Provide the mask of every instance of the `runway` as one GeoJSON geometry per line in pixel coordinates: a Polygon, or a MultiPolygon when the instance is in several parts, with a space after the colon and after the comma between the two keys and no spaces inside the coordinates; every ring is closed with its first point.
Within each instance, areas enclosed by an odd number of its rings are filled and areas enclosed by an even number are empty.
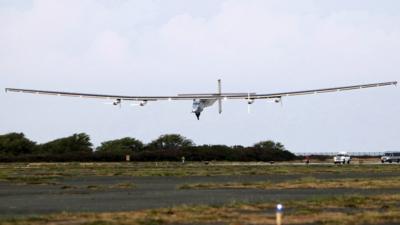
{"type": "MultiPolygon", "coordinates": [[[[145,177],[125,176],[94,176],[62,177],[54,183],[42,184],[19,184],[4,181],[0,182],[0,207],[1,217],[23,216],[67,212],[108,212],[127,211],[178,206],[183,204],[188,205],[196,205],[200,204],[213,205],[224,204],[232,202],[246,202],[250,203],[269,202],[277,202],[285,200],[303,200],[320,197],[339,196],[357,194],[365,195],[388,194],[398,194],[400,189],[379,189],[365,190],[356,188],[330,189],[284,189],[280,190],[236,189],[192,190],[179,189],[180,185],[199,183],[260,182],[278,182],[294,180],[310,176],[310,174],[305,175],[297,174],[272,174],[267,175],[211,176],[164,176],[160,177],[154,176],[145,177]],[[126,184],[122,188],[117,185],[126,184]]],[[[395,179],[400,177],[400,169],[394,172],[384,173],[343,172],[335,173],[316,173],[311,176],[318,179],[358,178],[362,179],[391,178],[395,179]]]]}

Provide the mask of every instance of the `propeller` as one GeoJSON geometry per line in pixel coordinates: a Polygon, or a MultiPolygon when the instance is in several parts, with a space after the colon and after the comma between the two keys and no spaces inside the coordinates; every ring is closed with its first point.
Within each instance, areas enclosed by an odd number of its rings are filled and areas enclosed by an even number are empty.
{"type": "Polygon", "coordinates": [[[113,102],[105,102],[102,104],[117,106],[119,106],[120,109],[122,106],[122,100],[121,99],[117,99],[113,102]]]}
{"type": "Polygon", "coordinates": [[[274,100],[276,104],[277,103],[280,103],[282,108],[283,106],[283,101],[281,97],[278,98],[274,100]]]}
{"type": "Polygon", "coordinates": [[[147,100],[144,100],[139,103],[133,103],[129,105],[131,106],[138,106],[142,107],[146,105],[147,104],[147,100]]]}

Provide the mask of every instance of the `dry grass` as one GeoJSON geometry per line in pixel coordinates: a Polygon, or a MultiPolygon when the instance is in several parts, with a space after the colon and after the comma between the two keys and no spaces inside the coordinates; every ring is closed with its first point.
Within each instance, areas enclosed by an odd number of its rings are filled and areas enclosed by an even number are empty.
{"type": "Polygon", "coordinates": [[[307,176],[312,176],[313,174],[330,173],[336,174],[353,172],[368,173],[391,173],[400,171],[400,166],[396,165],[348,165],[344,166],[326,165],[314,165],[310,166],[298,165],[272,165],[256,163],[251,164],[235,163],[211,163],[207,165],[200,163],[188,163],[186,164],[166,162],[160,163],[137,163],[133,162],[131,163],[22,163],[0,164],[0,180],[24,183],[28,183],[32,181],[40,182],[41,181],[47,182],[56,180],[63,177],[92,176],[208,176],[239,175],[262,175],[285,174],[301,174],[307,176]]]}
{"type": "Polygon", "coordinates": [[[210,183],[188,184],[183,185],[177,188],[182,189],[329,189],[342,188],[365,189],[387,189],[400,188],[400,177],[383,178],[369,179],[335,179],[329,180],[317,179],[310,177],[300,179],[283,182],[276,183],[268,182],[240,183],[210,183]]]}
{"type": "MultiPolygon", "coordinates": [[[[233,203],[223,206],[207,206],[203,205],[195,206],[183,206],[171,208],[133,212],[105,213],[91,213],[71,214],[65,213],[40,217],[36,217],[21,219],[0,220],[0,224],[9,225],[25,225],[30,224],[34,225],[45,224],[53,225],[74,224],[80,225],[86,224],[99,225],[103,224],[122,225],[132,224],[137,225],[180,224],[275,224],[274,203],[253,204],[237,203],[233,203]]],[[[370,197],[362,196],[354,196],[323,199],[318,199],[307,201],[293,201],[284,203],[289,210],[284,216],[284,224],[342,224],[346,225],[365,224],[384,224],[388,223],[395,224],[400,224],[400,211],[397,204],[400,200],[400,195],[379,195],[370,197]]]]}
{"type": "Polygon", "coordinates": [[[64,185],[60,187],[61,189],[66,190],[73,190],[86,189],[94,191],[97,190],[117,189],[132,189],[136,188],[136,185],[134,183],[130,183],[126,182],[128,183],[119,183],[111,185],[99,185],[97,184],[95,185],[79,186],[64,185]]]}
{"type": "Polygon", "coordinates": [[[119,184],[111,185],[110,188],[115,189],[131,189],[136,188],[136,185],[132,183],[117,183],[119,184]]]}
{"type": "MultiPolygon", "coordinates": [[[[311,177],[315,174],[337,174],[353,172],[358,173],[399,173],[400,169],[399,165],[348,165],[344,166],[324,165],[303,166],[287,165],[272,165],[258,164],[250,165],[223,163],[206,165],[199,163],[190,163],[183,165],[179,163],[169,163],[84,163],[0,164],[0,180],[24,184],[54,184],[59,178],[68,177],[95,176],[202,176],[300,174],[308,177],[298,180],[276,183],[265,182],[259,183],[204,184],[188,185],[181,188],[260,188],[264,189],[275,188],[356,188],[360,189],[371,188],[400,188],[400,181],[398,177],[387,179],[353,179],[319,180],[311,177]]],[[[68,224],[85,225],[102,225],[106,224],[119,225],[132,224],[139,225],[176,224],[275,224],[275,214],[274,209],[276,202],[255,204],[234,203],[222,206],[185,206],[163,209],[113,213],[64,213],[37,217],[6,219],[0,219],[0,224],[11,225],[37,225],[41,224],[62,225],[68,224]]],[[[287,209],[284,219],[284,224],[342,224],[346,225],[367,224],[400,224],[400,195],[356,196],[352,196],[296,201],[283,202],[287,209]]],[[[135,188],[135,184],[127,183],[122,183],[104,187],[88,186],[82,188],[135,188]]],[[[64,189],[77,189],[82,187],[68,186],[63,186],[64,189]]]]}

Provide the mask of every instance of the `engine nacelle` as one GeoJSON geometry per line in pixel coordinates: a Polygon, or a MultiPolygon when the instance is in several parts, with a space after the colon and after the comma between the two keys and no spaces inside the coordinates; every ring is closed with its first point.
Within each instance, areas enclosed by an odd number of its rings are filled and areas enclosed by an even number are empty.
{"type": "Polygon", "coordinates": [[[148,101],[146,100],[144,100],[140,102],[139,105],[139,106],[143,106],[142,107],[146,105],[148,101]]]}
{"type": "Polygon", "coordinates": [[[121,99],[116,99],[112,104],[115,106],[122,104],[121,103],[121,99]]]}
{"type": "Polygon", "coordinates": [[[281,98],[277,98],[279,99],[275,99],[274,102],[276,103],[280,103],[282,101],[281,98]]]}
{"type": "Polygon", "coordinates": [[[254,99],[248,99],[247,102],[249,105],[253,104],[254,103],[254,99]]]}

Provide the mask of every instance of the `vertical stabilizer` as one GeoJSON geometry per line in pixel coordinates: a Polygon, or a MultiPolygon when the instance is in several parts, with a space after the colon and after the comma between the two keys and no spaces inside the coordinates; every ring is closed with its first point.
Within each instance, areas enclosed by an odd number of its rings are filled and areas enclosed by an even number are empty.
{"type": "Polygon", "coordinates": [[[218,82],[218,92],[219,96],[218,100],[219,114],[223,113],[222,112],[222,102],[221,95],[222,91],[221,93],[222,89],[221,84],[221,79],[219,79],[218,82]]]}

